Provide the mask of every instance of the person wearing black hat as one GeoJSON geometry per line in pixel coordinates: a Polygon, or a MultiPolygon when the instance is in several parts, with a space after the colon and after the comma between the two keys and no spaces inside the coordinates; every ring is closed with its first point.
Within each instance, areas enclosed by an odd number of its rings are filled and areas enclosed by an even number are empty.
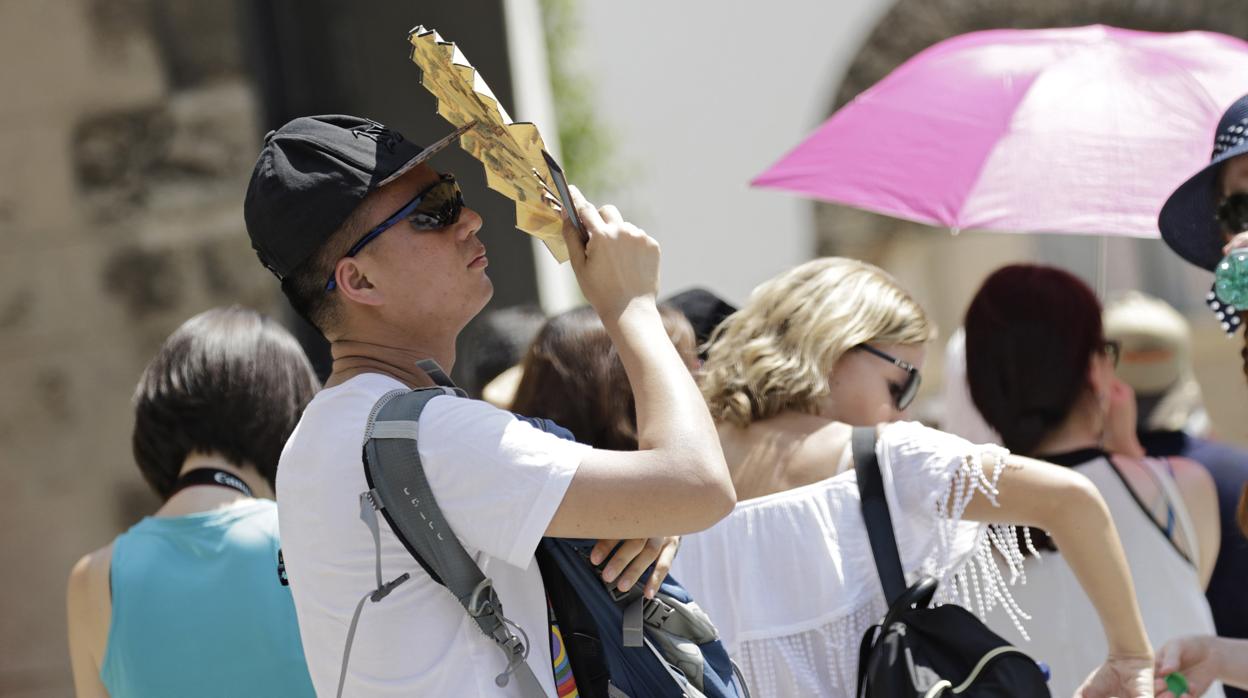
{"type": "MultiPolygon", "coordinates": [[[[424,149],[378,123],[345,115],[297,118],[266,137],[245,198],[246,225],[260,260],[277,276],[290,303],[331,342],[333,369],[325,388],[312,400],[281,457],[276,486],[286,564],[312,679],[320,695],[335,694],[347,628],[361,593],[374,586],[374,541],[359,517],[359,494],[367,490],[360,449],[369,412],[383,393],[433,384],[416,362],[431,358],[450,373],[457,335],[493,294],[484,247],[477,237],[483,219],[466,205],[453,175],[436,172],[426,161],[460,132],[424,149]]],[[[419,452],[435,497],[454,532],[492,581],[508,617],[527,635],[527,663],[547,696],[564,695],[569,686],[556,683],[551,661],[562,640],[548,621],[545,593],[533,553],[543,535],[602,539],[592,561],[606,557],[616,539],[628,539],[606,566],[604,579],[625,590],[653,563],[658,563],[645,592],[652,596],[672,557],[675,535],[705,529],[731,510],[736,499],[712,421],[693,380],[663,328],[657,308],[659,245],[610,206],[595,208],[574,190],[575,208],[589,235],[584,245],[570,224],[563,231],[582,292],[599,314],[627,370],[636,399],[641,451],[605,452],[558,438],[482,401],[436,396],[421,416],[419,452]]],[[[345,682],[350,695],[520,696],[522,680],[496,685],[496,678],[512,668],[455,599],[420,568],[387,526],[381,526],[381,563],[390,576],[407,570],[412,579],[362,613],[345,682]]]]}
{"type": "MultiPolygon", "coordinates": [[[[1231,104],[1219,121],[1210,162],[1176,189],[1164,204],[1158,222],[1162,238],[1171,249],[1193,265],[1212,271],[1232,249],[1248,246],[1248,94],[1231,104]]],[[[1243,324],[1240,310],[1219,299],[1215,290],[1211,290],[1206,298],[1228,335],[1236,332],[1243,324]]],[[[1246,375],[1248,375],[1248,344],[1244,353],[1246,375]]]]}
{"type": "Polygon", "coordinates": [[[1212,271],[1227,252],[1232,238],[1248,231],[1248,210],[1245,206],[1248,193],[1248,94],[1231,104],[1218,123],[1210,162],[1176,189],[1164,204],[1159,217],[1159,227],[1163,239],[1170,248],[1190,263],[1212,271]]]}
{"type": "Polygon", "coordinates": [[[706,348],[716,328],[728,317],[739,309],[705,288],[692,287],[671,296],[663,302],[680,310],[686,317],[694,329],[699,358],[704,361],[706,357],[706,348]]]}
{"type": "MultiPolygon", "coordinates": [[[[1158,219],[1158,226],[1168,247],[1193,265],[1214,271],[1225,256],[1237,248],[1248,247],[1248,94],[1235,101],[1222,116],[1213,139],[1213,153],[1208,165],[1180,185],[1167,200],[1158,219]]],[[[1206,300],[1229,336],[1243,327],[1243,310],[1220,298],[1215,285],[1206,300]]],[[[1180,655],[1194,654],[1213,639],[1192,636],[1170,644],[1158,653],[1158,663],[1164,657],[1169,665],[1189,671],[1188,662],[1179,662],[1180,655]]],[[[1228,504],[1232,503],[1236,489],[1242,488],[1239,509],[1248,504],[1248,483],[1218,480],[1224,519],[1229,519],[1228,504]]],[[[1218,632],[1224,636],[1244,638],[1248,630],[1218,617],[1218,632]]],[[[1248,376],[1248,332],[1242,349],[1244,375],[1248,376]]],[[[1248,691],[1228,687],[1226,696],[1248,696],[1248,691]]],[[[1214,672],[1197,684],[1205,686],[1218,674],[1214,672]]],[[[1248,659],[1248,652],[1236,662],[1248,659]]],[[[1159,666],[1159,672],[1172,668],[1159,666]]],[[[1248,684],[1236,683],[1246,689],[1248,684]]]]}

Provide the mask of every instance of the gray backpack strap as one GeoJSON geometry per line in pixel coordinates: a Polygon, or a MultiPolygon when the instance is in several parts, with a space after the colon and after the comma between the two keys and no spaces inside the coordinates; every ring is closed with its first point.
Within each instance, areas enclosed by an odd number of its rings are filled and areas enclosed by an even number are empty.
{"type": "Polygon", "coordinates": [[[451,388],[457,391],[462,397],[467,395],[456,386],[450,378],[435,360],[431,359],[424,359],[416,362],[417,367],[424,371],[435,384],[442,387],[451,388]]]}
{"type": "Polygon", "coordinates": [[[506,617],[492,584],[455,536],[437,504],[424,473],[417,446],[419,418],[429,400],[440,395],[465,396],[436,364],[419,366],[443,387],[389,392],[378,401],[366,427],[364,451],[365,472],[371,489],[361,496],[362,516],[372,529],[377,550],[377,588],[360,601],[348,633],[339,688],[341,694],[354,631],[365,600],[378,601],[403,581],[398,579],[386,585],[381,584],[379,534],[375,511],[381,511],[391,528],[426,572],[451,592],[486,636],[494,640],[506,657],[507,667],[494,681],[503,688],[514,675],[525,698],[545,698],[546,694],[526,661],[530,645],[526,632],[506,617]]]}

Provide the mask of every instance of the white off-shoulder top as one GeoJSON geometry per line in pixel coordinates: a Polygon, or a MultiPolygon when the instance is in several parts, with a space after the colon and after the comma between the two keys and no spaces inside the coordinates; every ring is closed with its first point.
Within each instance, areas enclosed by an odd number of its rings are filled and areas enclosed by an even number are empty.
{"type": "MultiPolygon", "coordinates": [[[[802,487],[740,502],[730,515],[706,531],[685,537],[672,571],[715,622],[728,649],[742,669],[755,698],[818,696],[853,698],[855,692],[859,644],[865,630],[881,620],[887,608],[861,515],[855,474],[850,466],[847,472],[802,487]]],[[[940,578],[937,601],[958,603],[981,615],[999,607],[1019,625],[1027,618],[1009,595],[1008,584],[1021,576],[1023,555],[1012,527],[980,524],[961,520],[965,507],[978,494],[994,502],[1006,451],[996,446],[976,446],[962,438],[909,422],[899,422],[881,429],[876,448],[904,569],[912,582],[922,573],[940,578]]]]}

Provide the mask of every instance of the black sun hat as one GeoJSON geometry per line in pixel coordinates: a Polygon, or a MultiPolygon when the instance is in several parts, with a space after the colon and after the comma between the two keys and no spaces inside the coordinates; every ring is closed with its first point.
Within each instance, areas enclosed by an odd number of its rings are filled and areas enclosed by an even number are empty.
{"type": "Polygon", "coordinates": [[[266,135],[244,199],[244,218],[252,244],[261,262],[281,280],[307,259],[341,226],[367,194],[389,183],[455,141],[472,123],[423,148],[405,139],[402,134],[369,119],[343,115],[299,117],[266,135]]]}
{"type": "Polygon", "coordinates": [[[1221,225],[1216,218],[1218,193],[1215,189],[1221,166],[1228,160],[1248,153],[1248,94],[1232,104],[1223,115],[1218,125],[1210,163],[1175,190],[1163,206],[1159,218],[1159,226],[1162,237],[1168,246],[1190,263],[1212,271],[1223,257],[1222,249],[1225,244],[1221,225]]]}

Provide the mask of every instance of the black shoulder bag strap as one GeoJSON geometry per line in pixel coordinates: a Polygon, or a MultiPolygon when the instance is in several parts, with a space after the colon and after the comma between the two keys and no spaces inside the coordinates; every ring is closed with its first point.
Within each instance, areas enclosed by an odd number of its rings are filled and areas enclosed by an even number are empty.
{"type": "Polygon", "coordinates": [[[852,451],[861,503],[861,508],[878,574],[889,606],[897,600],[907,588],[885,492],[876,452],[877,433],[874,427],[854,427],[852,435],[852,451]]]}

